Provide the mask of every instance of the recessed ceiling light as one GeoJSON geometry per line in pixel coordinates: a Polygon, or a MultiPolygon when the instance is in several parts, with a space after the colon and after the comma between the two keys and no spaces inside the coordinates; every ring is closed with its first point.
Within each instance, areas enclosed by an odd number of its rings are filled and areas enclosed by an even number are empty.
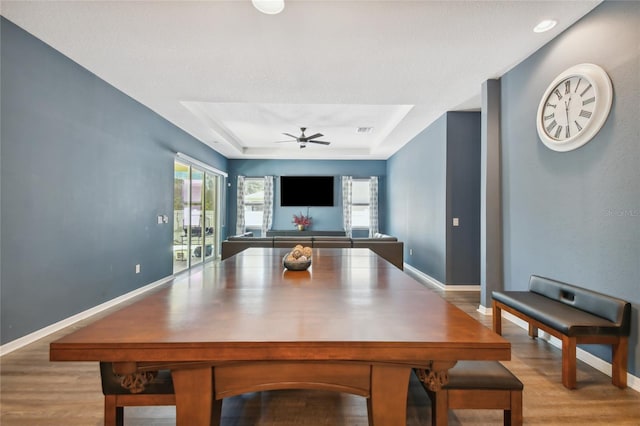
{"type": "Polygon", "coordinates": [[[533,31],[537,33],[540,33],[548,31],[555,27],[557,23],[557,21],[553,20],[543,20],[534,27],[533,31]]]}
{"type": "Polygon", "coordinates": [[[284,0],[252,0],[252,3],[255,8],[261,12],[267,14],[276,14],[281,13],[285,6],[284,0]]]}

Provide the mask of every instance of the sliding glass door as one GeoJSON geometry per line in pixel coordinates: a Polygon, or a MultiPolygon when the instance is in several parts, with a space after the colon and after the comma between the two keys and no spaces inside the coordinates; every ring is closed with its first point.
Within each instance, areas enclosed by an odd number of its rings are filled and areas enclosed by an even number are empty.
{"type": "Polygon", "coordinates": [[[191,201],[189,210],[190,214],[188,229],[190,252],[190,267],[203,262],[203,252],[202,248],[203,242],[203,191],[204,171],[198,169],[192,166],[191,169],[191,183],[190,187],[191,195],[191,201]]]}
{"type": "Polygon", "coordinates": [[[201,263],[205,260],[216,258],[219,253],[220,219],[220,186],[222,182],[221,176],[185,162],[176,161],[174,167],[174,216],[173,239],[173,272],[176,273],[201,263]]]}
{"type": "Polygon", "coordinates": [[[219,197],[221,181],[221,176],[210,173],[206,173],[204,183],[204,236],[204,260],[212,258],[219,252],[217,238],[220,234],[219,203],[219,197]]]}

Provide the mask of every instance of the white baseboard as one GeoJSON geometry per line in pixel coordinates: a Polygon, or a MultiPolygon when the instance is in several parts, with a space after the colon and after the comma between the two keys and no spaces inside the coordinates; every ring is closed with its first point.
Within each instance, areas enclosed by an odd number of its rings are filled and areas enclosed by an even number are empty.
{"type": "Polygon", "coordinates": [[[442,283],[434,278],[415,268],[405,263],[403,265],[405,271],[410,275],[419,281],[435,286],[445,291],[481,291],[480,285],[447,285],[442,283]]]}
{"type": "MultiPolygon", "coordinates": [[[[576,358],[584,362],[594,368],[610,377],[612,368],[611,364],[578,347],[576,353],[576,358]]],[[[513,315],[502,310],[502,317],[522,328],[528,331],[528,323],[513,315]]],[[[538,338],[547,341],[554,346],[561,349],[562,347],[562,341],[540,330],[538,338]]],[[[627,386],[639,392],[640,392],[640,378],[628,373],[627,374],[627,386]]]]}
{"type": "Polygon", "coordinates": [[[121,303],[139,295],[149,291],[173,279],[172,275],[115,298],[109,301],[72,316],[17,339],[0,346],[0,356],[3,356],[62,329],[121,303]]]}
{"type": "Polygon", "coordinates": [[[493,314],[493,312],[492,307],[486,307],[482,305],[479,305],[477,311],[478,312],[484,315],[488,316],[492,316],[493,314]]]}

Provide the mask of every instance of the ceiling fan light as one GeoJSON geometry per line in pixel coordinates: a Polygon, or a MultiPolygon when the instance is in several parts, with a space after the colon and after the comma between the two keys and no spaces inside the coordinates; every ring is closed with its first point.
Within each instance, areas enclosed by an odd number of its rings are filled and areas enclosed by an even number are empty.
{"type": "Polygon", "coordinates": [[[284,0],[252,0],[252,3],[255,8],[261,12],[267,14],[277,14],[283,11],[285,5],[284,0]]]}

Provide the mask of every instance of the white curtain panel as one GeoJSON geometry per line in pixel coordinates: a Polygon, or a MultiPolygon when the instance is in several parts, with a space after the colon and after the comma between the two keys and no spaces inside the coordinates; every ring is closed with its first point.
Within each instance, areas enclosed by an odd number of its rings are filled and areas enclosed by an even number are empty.
{"type": "Polygon", "coordinates": [[[237,176],[237,208],[236,231],[236,235],[239,235],[245,232],[245,213],[244,190],[245,176],[237,176]]]}
{"type": "Polygon", "coordinates": [[[343,214],[343,226],[347,237],[352,238],[352,182],[353,178],[350,176],[342,176],[342,192],[343,214]]]}
{"type": "Polygon", "coordinates": [[[261,236],[264,237],[267,235],[267,231],[271,229],[272,223],[273,214],[274,194],[274,176],[264,176],[264,200],[263,217],[263,221],[261,231],[261,236]]]}
{"type": "Polygon", "coordinates": [[[369,222],[369,237],[372,238],[375,234],[379,232],[378,209],[378,177],[373,175],[370,179],[369,210],[370,215],[369,222]]]}

